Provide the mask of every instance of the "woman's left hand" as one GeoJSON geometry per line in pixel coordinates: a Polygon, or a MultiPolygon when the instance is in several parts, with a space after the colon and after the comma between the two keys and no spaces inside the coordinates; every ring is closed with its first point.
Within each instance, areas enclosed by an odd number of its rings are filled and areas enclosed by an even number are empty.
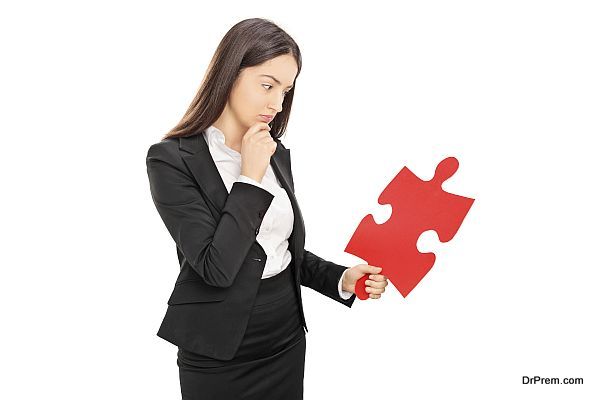
{"type": "Polygon", "coordinates": [[[355,290],[356,282],[364,276],[364,275],[369,274],[369,276],[365,282],[365,289],[369,296],[370,299],[378,299],[385,290],[385,288],[388,284],[387,277],[379,273],[382,269],[379,267],[372,266],[367,264],[360,264],[350,268],[345,274],[342,284],[342,289],[352,293],[356,293],[355,290]]]}

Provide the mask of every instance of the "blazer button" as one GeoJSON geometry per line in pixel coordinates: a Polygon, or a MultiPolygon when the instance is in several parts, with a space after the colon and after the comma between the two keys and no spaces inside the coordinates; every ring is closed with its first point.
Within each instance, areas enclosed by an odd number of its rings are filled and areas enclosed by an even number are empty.
{"type": "Polygon", "coordinates": [[[263,217],[263,213],[261,212],[258,213],[259,218],[262,218],[263,217]]]}
{"type": "Polygon", "coordinates": [[[259,228],[256,228],[255,233],[257,236],[259,232],[259,228]]]}

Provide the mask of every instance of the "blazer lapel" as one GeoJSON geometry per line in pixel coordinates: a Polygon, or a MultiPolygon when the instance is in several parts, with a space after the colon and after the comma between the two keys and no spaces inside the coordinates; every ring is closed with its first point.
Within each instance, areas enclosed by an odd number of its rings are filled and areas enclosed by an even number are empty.
{"type": "MultiPolygon", "coordinates": [[[[228,193],[209,150],[208,146],[201,133],[190,136],[180,137],[179,149],[185,151],[182,155],[184,161],[190,170],[206,198],[216,210],[216,218],[220,215],[226,201],[228,193]]],[[[289,197],[294,213],[293,231],[289,239],[289,249],[292,254],[297,266],[304,248],[305,234],[305,227],[298,203],[294,194],[293,180],[291,172],[290,150],[283,147],[278,139],[276,152],[269,159],[273,170],[289,197]]],[[[295,268],[297,276],[300,268],[295,268]]]]}
{"type": "Polygon", "coordinates": [[[182,155],[184,161],[187,165],[198,184],[200,188],[204,193],[206,198],[216,210],[219,216],[225,203],[228,193],[209,151],[208,145],[200,133],[190,136],[180,137],[180,144],[179,148],[187,152],[182,155]]]}

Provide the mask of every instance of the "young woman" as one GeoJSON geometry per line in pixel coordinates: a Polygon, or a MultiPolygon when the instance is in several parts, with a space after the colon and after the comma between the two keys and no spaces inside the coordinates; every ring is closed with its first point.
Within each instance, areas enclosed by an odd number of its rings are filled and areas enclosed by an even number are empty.
{"type": "Polygon", "coordinates": [[[278,26],[267,20],[257,18],[241,21],[229,30],[217,48],[198,93],[179,124],[160,141],[149,148],[146,162],[153,202],[176,244],[180,270],[158,336],[178,346],[177,362],[183,399],[302,399],[305,355],[305,320],[302,305],[300,285],[309,287],[348,307],[353,306],[355,282],[366,274],[372,274],[367,282],[370,298],[378,299],[388,283],[380,268],[364,264],[349,268],[327,261],[304,249],[305,230],[299,207],[295,198],[289,151],[279,142],[290,115],[296,80],[301,68],[300,51],[295,41],[278,26]]]}

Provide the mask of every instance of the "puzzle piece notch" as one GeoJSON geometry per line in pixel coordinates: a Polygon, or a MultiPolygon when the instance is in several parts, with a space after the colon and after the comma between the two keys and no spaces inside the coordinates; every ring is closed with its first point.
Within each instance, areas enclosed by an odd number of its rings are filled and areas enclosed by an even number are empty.
{"type": "MultiPolygon", "coordinates": [[[[345,250],[348,253],[358,256],[369,264],[381,267],[382,272],[402,294],[405,298],[431,269],[436,258],[434,253],[420,253],[416,246],[418,238],[425,231],[434,230],[441,242],[447,242],[454,237],[475,199],[473,199],[445,192],[440,185],[456,173],[459,164],[457,158],[449,157],[438,163],[433,179],[424,182],[405,166],[400,171],[379,196],[378,201],[380,205],[391,204],[393,213],[384,224],[376,224],[372,214],[365,216],[356,229],[345,250]]],[[[356,282],[355,293],[361,299],[368,298],[365,285],[368,274],[356,282]]]]}

